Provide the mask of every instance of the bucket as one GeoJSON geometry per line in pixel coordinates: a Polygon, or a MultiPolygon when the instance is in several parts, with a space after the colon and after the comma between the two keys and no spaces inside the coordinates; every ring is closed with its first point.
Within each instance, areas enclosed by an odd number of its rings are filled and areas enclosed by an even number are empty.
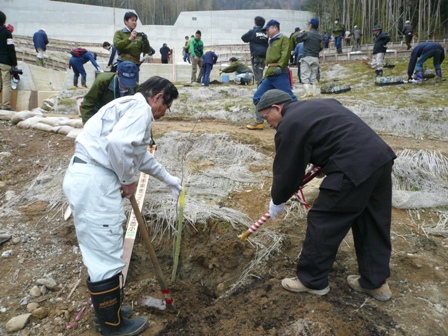
{"type": "Polygon", "coordinates": [[[228,83],[230,79],[229,76],[230,75],[222,75],[222,83],[228,83]]]}

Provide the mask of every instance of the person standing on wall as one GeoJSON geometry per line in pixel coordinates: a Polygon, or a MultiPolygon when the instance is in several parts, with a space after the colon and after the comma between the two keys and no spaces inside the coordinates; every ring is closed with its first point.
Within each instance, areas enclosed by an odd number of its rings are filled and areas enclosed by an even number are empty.
{"type": "Polygon", "coordinates": [[[413,36],[413,29],[409,20],[407,20],[404,25],[402,33],[405,37],[405,42],[407,46],[407,50],[410,50],[411,48],[411,43],[413,36]]]}
{"type": "Polygon", "coordinates": [[[42,28],[33,34],[33,42],[35,49],[37,53],[36,61],[36,65],[40,66],[45,67],[44,56],[46,49],[47,44],[49,43],[47,35],[44,29],[42,28]]]}
{"type": "Polygon", "coordinates": [[[342,39],[345,33],[345,28],[344,24],[340,23],[339,18],[336,18],[334,22],[333,30],[332,31],[335,41],[335,46],[337,50],[337,53],[340,54],[342,53],[342,39]]]}
{"type": "Polygon", "coordinates": [[[183,47],[183,61],[188,63],[191,64],[189,52],[189,37],[187,36],[185,36],[185,43],[183,47]]]}
{"type": "Polygon", "coordinates": [[[145,54],[150,52],[150,44],[147,35],[144,33],[140,33],[136,31],[138,16],[132,12],[127,12],[124,16],[124,21],[125,27],[121,30],[115,31],[113,43],[119,54],[118,62],[125,61],[130,61],[134,63],[139,67],[141,63],[140,57],[141,53],[145,54]]]}
{"type": "Polygon", "coordinates": [[[10,101],[11,97],[11,75],[10,71],[12,67],[17,69],[17,59],[16,55],[14,41],[11,32],[7,29],[5,25],[6,21],[6,15],[0,10],[0,71],[2,83],[2,100],[1,104],[0,109],[7,110],[12,110],[10,101]]]}
{"type": "Polygon", "coordinates": [[[191,84],[200,84],[203,74],[202,61],[202,57],[204,52],[204,48],[203,43],[201,39],[201,30],[196,30],[195,38],[191,41],[190,48],[190,53],[192,65],[191,84]],[[196,76],[198,67],[199,69],[199,73],[197,77],[196,76]]]}
{"type": "Polygon", "coordinates": [[[248,43],[250,48],[252,68],[256,83],[257,83],[258,87],[261,83],[265,66],[266,53],[268,46],[268,37],[262,29],[265,23],[265,19],[260,16],[256,16],[254,20],[255,27],[250,30],[241,37],[242,41],[248,43]]]}
{"type": "Polygon", "coordinates": [[[354,40],[352,48],[353,51],[358,51],[360,50],[361,42],[361,38],[362,34],[360,29],[359,29],[357,25],[355,25],[352,32],[351,33],[353,36],[354,40]]]}

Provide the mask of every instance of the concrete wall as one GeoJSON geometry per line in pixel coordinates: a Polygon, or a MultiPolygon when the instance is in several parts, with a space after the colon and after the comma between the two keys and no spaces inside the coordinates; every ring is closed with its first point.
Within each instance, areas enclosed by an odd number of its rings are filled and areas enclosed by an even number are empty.
{"type": "MultiPolygon", "coordinates": [[[[75,4],[44,0],[1,0],[1,9],[7,16],[7,22],[13,24],[17,35],[31,36],[40,28],[44,28],[50,38],[83,42],[93,42],[100,43],[107,40],[112,42],[115,31],[124,27],[123,18],[128,9],[116,9],[105,7],[75,4]]],[[[182,12],[173,26],[142,25],[139,20],[136,30],[145,32],[148,36],[151,44],[159,57],[159,50],[165,42],[170,48],[176,49],[180,54],[184,43],[184,37],[194,34],[198,29],[202,31],[202,36],[205,46],[229,44],[241,44],[241,36],[253,27],[253,18],[258,15],[262,16],[267,20],[274,18],[280,22],[281,31],[288,36],[296,26],[304,27],[311,16],[309,12],[286,10],[270,10],[207,11],[182,12]]]]}

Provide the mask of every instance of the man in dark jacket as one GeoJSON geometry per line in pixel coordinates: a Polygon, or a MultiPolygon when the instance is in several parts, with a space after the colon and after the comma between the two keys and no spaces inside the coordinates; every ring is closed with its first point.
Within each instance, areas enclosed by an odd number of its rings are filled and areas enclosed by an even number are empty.
{"type": "Polygon", "coordinates": [[[309,31],[301,31],[296,37],[296,43],[304,42],[303,55],[300,65],[300,77],[306,94],[301,98],[303,98],[317,95],[317,85],[318,81],[317,76],[319,69],[319,53],[323,48],[323,36],[318,32],[319,20],[316,18],[312,18],[309,23],[309,31]]]}
{"type": "Polygon", "coordinates": [[[6,19],[6,15],[0,10],[0,71],[2,83],[2,101],[0,107],[0,109],[7,110],[11,110],[11,76],[10,71],[11,67],[17,68],[17,61],[14,43],[11,32],[5,27],[6,19]]]}
{"type": "Polygon", "coordinates": [[[241,37],[243,42],[249,43],[250,48],[252,68],[257,85],[260,85],[263,77],[263,72],[265,67],[265,63],[266,53],[268,46],[268,37],[262,29],[265,23],[265,19],[260,16],[256,16],[254,20],[255,26],[241,37]]]}
{"type": "Polygon", "coordinates": [[[332,31],[335,41],[335,46],[337,50],[337,53],[340,54],[342,53],[342,39],[345,33],[345,25],[340,22],[339,19],[340,18],[336,18],[334,22],[333,30],[332,31]]]}
{"type": "Polygon", "coordinates": [[[209,49],[208,48],[203,56],[202,64],[203,72],[204,73],[202,77],[202,86],[209,86],[210,78],[210,74],[214,64],[216,64],[218,57],[214,52],[209,49]]]}
{"type": "Polygon", "coordinates": [[[82,122],[84,124],[99,110],[105,105],[117,98],[134,94],[134,90],[137,84],[137,77],[139,70],[135,63],[127,61],[119,63],[116,73],[110,72],[99,73],[98,75],[89,91],[84,98],[81,106],[82,122]]]}
{"type": "Polygon", "coordinates": [[[166,43],[163,43],[163,45],[161,49],[160,47],[161,59],[162,64],[168,64],[171,53],[171,49],[168,47],[166,43]]]}
{"type": "Polygon", "coordinates": [[[442,76],[441,63],[444,61],[445,55],[443,47],[439,44],[434,42],[423,42],[418,45],[412,51],[410,60],[408,66],[408,80],[411,80],[415,68],[415,75],[416,79],[414,83],[418,84],[422,84],[423,80],[423,65],[429,58],[433,57],[433,64],[436,71],[436,82],[440,82],[442,80],[442,76]]]}
{"type": "Polygon", "coordinates": [[[385,55],[387,48],[386,44],[390,41],[390,36],[386,33],[382,32],[382,28],[378,25],[373,27],[374,44],[373,49],[373,54],[371,67],[375,69],[376,76],[383,76],[383,71],[385,55]]]}
{"type": "Polygon", "coordinates": [[[47,44],[49,43],[47,35],[44,29],[42,28],[33,34],[33,41],[36,52],[38,53],[36,59],[36,64],[39,66],[45,67],[44,58],[44,52],[45,54],[47,44]]]}
{"type": "Polygon", "coordinates": [[[407,50],[411,49],[411,43],[413,36],[413,30],[409,20],[407,20],[404,25],[402,33],[405,37],[405,42],[407,46],[407,50]]]}
{"type": "Polygon", "coordinates": [[[109,51],[110,54],[109,59],[107,66],[110,70],[110,72],[116,73],[115,72],[117,71],[118,55],[116,48],[107,41],[106,40],[103,44],[103,48],[109,51]]]}
{"type": "Polygon", "coordinates": [[[307,216],[307,231],[297,266],[296,277],[282,279],[282,286],[287,290],[294,292],[305,292],[317,295],[326,295],[329,291],[328,278],[340,244],[350,230],[352,231],[360,275],[350,275],[347,279],[348,283],[354,290],[366,293],[381,301],[389,300],[392,295],[386,280],[390,275],[391,239],[390,237],[392,185],[391,176],[393,161],[396,156],[390,147],[366,124],[355,114],[333,99],[316,99],[293,102],[290,96],[281,90],[270,90],[264,94],[257,106],[258,111],[271,127],[277,130],[275,137],[276,154],[273,165],[273,182],[271,190],[270,215],[273,219],[283,211],[285,203],[300,187],[308,162],[320,168],[326,176],[321,184],[319,194],[307,216]]]}

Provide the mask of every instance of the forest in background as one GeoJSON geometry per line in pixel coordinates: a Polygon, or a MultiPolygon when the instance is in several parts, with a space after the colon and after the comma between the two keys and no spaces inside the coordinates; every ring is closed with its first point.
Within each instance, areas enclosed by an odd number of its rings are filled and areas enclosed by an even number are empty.
{"type": "MultiPolygon", "coordinates": [[[[311,11],[320,21],[320,32],[330,31],[335,18],[340,18],[341,22],[345,24],[347,30],[352,30],[355,24],[362,30],[364,38],[370,39],[372,27],[378,24],[395,40],[401,40],[401,31],[406,20],[410,20],[415,32],[420,40],[448,38],[448,0],[150,0],[149,0],[57,0],[64,2],[120,8],[127,8],[135,10],[143,24],[150,25],[173,25],[181,11],[258,9],[285,9],[311,11]]],[[[281,18],[277,18],[281,23],[281,18]]]]}

